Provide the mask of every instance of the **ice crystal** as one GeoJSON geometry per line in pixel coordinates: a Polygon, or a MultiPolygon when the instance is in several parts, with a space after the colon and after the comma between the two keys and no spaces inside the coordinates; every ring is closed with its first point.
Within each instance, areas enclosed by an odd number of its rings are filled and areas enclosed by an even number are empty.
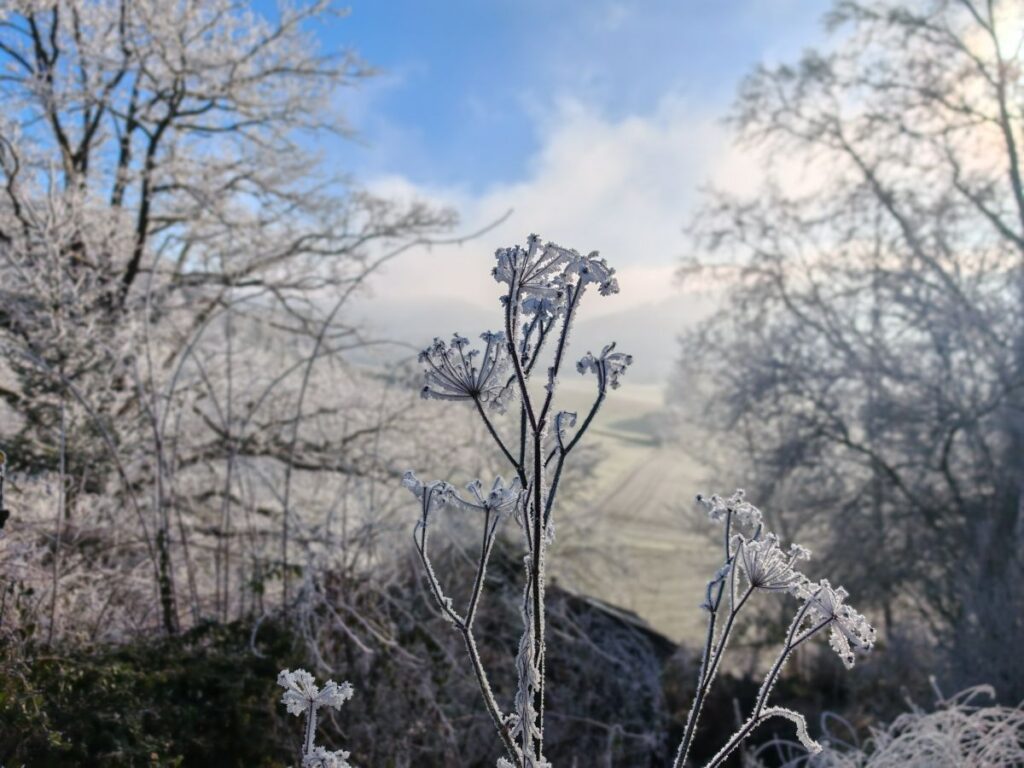
{"type": "Polygon", "coordinates": [[[468,349],[469,339],[454,333],[449,344],[438,338],[426,349],[420,353],[419,360],[427,365],[425,372],[425,384],[421,391],[422,397],[431,399],[480,401],[500,411],[505,409],[510,391],[505,374],[508,368],[507,351],[504,334],[500,332],[486,332],[480,336],[486,345],[484,352],[476,349],[468,349]]]}
{"type": "Polygon", "coordinates": [[[603,348],[600,356],[595,357],[590,351],[577,362],[577,370],[581,375],[591,371],[597,374],[602,385],[606,384],[615,389],[619,387],[619,380],[633,360],[632,356],[624,353],[614,351],[617,344],[613,343],[603,348]]]}

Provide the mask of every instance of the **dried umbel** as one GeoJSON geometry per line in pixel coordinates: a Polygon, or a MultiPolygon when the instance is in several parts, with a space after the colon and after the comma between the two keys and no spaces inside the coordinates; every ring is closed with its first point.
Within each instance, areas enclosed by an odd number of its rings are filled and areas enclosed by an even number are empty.
{"type": "Polygon", "coordinates": [[[498,411],[504,411],[510,391],[506,374],[508,367],[505,338],[502,333],[485,332],[480,337],[487,344],[483,352],[477,349],[468,349],[469,340],[455,333],[448,344],[438,338],[419,355],[419,361],[426,364],[425,384],[420,394],[427,399],[474,401],[487,404],[498,411]]]}
{"type": "Polygon", "coordinates": [[[305,733],[302,752],[302,768],[355,768],[348,762],[349,752],[341,750],[337,751],[330,751],[323,747],[315,745],[318,710],[325,707],[340,709],[343,704],[353,696],[353,688],[347,681],[340,684],[330,680],[321,688],[317,686],[313,675],[302,669],[292,671],[283,669],[278,675],[278,684],[286,690],[281,700],[290,714],[297,716],[306,716],[305,733]]]}
{"type": "Polygon", "coordinates": [[[469,339],[455,334],[449,344],[437,339],[419,357],[426,366],[423,397],[471,403],[514,474],[507,484],[499,476],[486,493],[481,481],[470,482],[465,496],[443,481],[424,483],[409,471],[402,482],[420,502],[420,516],[413,535],[431,593],[443,616],[462,634],[481,693],[506,752],[498,765],[514,768],[543,768],[551,765],[544,757],[545,562],[547,549],[553,541],[555,502],[565,462],[591,424],[610,389],[617,388],[633,358],[608,345],[599,356],[588,353],[576,366],[580,374],[596,373],[597,385],[593,403],[582,421],[574,412],[554,410],[554,401],[576,311],[590,285],[603,297],[619,292],[614,270],[595,252],[586,256],[530,235],[525,246],[499,249],[492,275],[506,288],[501,300],[504,331],[483,334],[484,350],[469,350],[469,339]],[[485,581],[486,569],[500,523],[511,516],[523,531],[525,576],[522,609],[523,630],[515,663],[518,686],[510,712],[504,712],[491,688],[476,645],[474,622],[485,581]],[[476,574],[466,609],[457,610],[431,563],[429,545],[434,511],[444,508],[477,514],[484,530],[476,574]],[[514,430],[515,442],[509,440],[488,413],[504,410],[514,400],[519,406],[519,419],[514,430]],[[532,386],[535,369],[546,352],[549,360],[540,386],[532,386]]]}
{"type": "Polygon", "coordinates": [[[743,490],[737,490],[731,497],[697,497],[712,520],[724,524],[724,563],[707,585],[703,607],[709,614],[707,636],[694,700],[672,768],[681,768],[685,763],[699,722],[702,706],[719,668],[738,615],[756,592],[789,594],[800,601],[781,649],[762,683],[749,717],[707,765],[716,768],[761,724],[776,716],[794,722],[800,744],[809,752],[816,754],[822,747],[810,737],[804,717],[798,712],[766,704],[786,661],[796,648],[828,629],[831,645],[847,668],[852,668],[856,654],[871,651],[875,641],[875,631],[863,616],[846,604],[847,592],[840,587],[834,589],[826,579],[813,584],[797,567],[798,562],[809,559],[811,552],[796,543],[784,551],[776,534],[765,530],[762,512],[747,501],[743,490]]]}

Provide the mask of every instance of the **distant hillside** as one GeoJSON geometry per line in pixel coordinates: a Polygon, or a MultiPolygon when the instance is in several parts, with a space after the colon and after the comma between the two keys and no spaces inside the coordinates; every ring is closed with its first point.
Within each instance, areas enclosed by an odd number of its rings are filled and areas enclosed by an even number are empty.
{"type": "MultiPolygon", "coordinates": [[[[623,311],[591,318],[582,313],[571,341],[571,357],[578,357],[587,351],[598,352],[604,344],[614,340],[620,349],[633,355],[635,362],[629,373],[629,380],[637,384],[664,384],[670,376],[677,357],[676,339],[681,332],[709,311],[711,301],[702,294],[681,294],[670,299],[632,307],[623,311]]],[[[484,330],[497,328],[497,313],[468,302],[456,300],[439,301],[397,302],[379,298],[368,298],[360,302],[355,313],[373,339],[386,338],[399,343],[373,352],[389,360],[405,357],[426,345],[434,336],[447,336],[456,331],[471,337],[484,330]]]]}

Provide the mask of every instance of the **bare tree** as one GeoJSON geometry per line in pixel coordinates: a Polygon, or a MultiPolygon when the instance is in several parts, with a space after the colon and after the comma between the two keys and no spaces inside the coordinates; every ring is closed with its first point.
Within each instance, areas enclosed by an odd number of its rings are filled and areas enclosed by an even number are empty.
{"type": "MultiPolygon", "coordinates": [[[[692,403],[711,403],[698,420],[715,433],[724,461],[746,463],[760,495],[782,511],[777,522],[783,534],[822,542],[846,584],[882,610],[889,631],[897,612],[912,608],[940,638],[957,626],[1020,628],[1021,610],[1006,602],[1019,567],[1024,518],[1024,203],[1020,144],[1024,137],[1024,22],[1018,2],[925,0],[912,3],[839,1],[827,19],[836,43],[826,52],[808,52],[797,64],[757,70],[742,86],[733,118],[742,139],[805,169],[801,189],[786,184],[779,167],[756,200],[715,193],[693,227],[699,258],[687,268],[719,270],[727,284],[723,308],[684,342],[683,373],[692,403]],[[977,615],[984,603],[1002,605],[988,617],[977,615]]],[[[998,660],[973,653],[960,655],[988,665],[985,675],[999,675],[998,660]]]]}
{"type": "Polygon", "coordinates": [[[347,351],[374,341],[344,319],[348,301],[383,262],[451,227],[454,214],[417,203],[400,205],[375,197],[342,176],[325,175],[314,147],[317,136],[349,132],[333,105],[339,92],[370,73],[352,53],[322,52],[311,27],[339,15],[326,0],[286,4],[272,21],[237,0],[175,3],[117,0],[53,0],[7,3],[0,12],[0,271],[0,397],[17,417],[15,431],[2,436],[14,469],[35,474],[56,471],[66,459],[67,500],[56,535],[77,516],[77,498],[116,490],[133,518],[103,523],[105,536],[130,525],[132,544],[150,564],[165,631],[177,631],[185,578],[191,617],[220,616],[258,608],[266,581],[280,583],[283,605],[290,601],[289,580],[301,565],[305,525],[296,507],[312,502],[311,492],[296,493],[296,478],[323,476],[316,489],[330,496],[349,477],[387,477],[392,472],[378,457],[381,430],[397,429],[406,410],[355,407],[380,401],[377,376],[344,363],[347,351]]]}

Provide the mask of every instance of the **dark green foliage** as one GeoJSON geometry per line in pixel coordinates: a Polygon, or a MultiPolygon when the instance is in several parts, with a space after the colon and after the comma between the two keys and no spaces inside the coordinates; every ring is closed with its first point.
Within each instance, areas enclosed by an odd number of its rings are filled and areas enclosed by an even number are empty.
{"type": "Polygon", "coordinates": [[[260,632],[261,658],[249,649],[249,627],[233,625],[200,627],[181,639],[139,643],[111,649],[25,652],[19,658],[7,647],[0,670],[0,764],[7,766],[231,766],[288,766],[293,736],[278,706],[277,672],[282,665],[302,663],[289,636],[271,627],[260,632]]]}

